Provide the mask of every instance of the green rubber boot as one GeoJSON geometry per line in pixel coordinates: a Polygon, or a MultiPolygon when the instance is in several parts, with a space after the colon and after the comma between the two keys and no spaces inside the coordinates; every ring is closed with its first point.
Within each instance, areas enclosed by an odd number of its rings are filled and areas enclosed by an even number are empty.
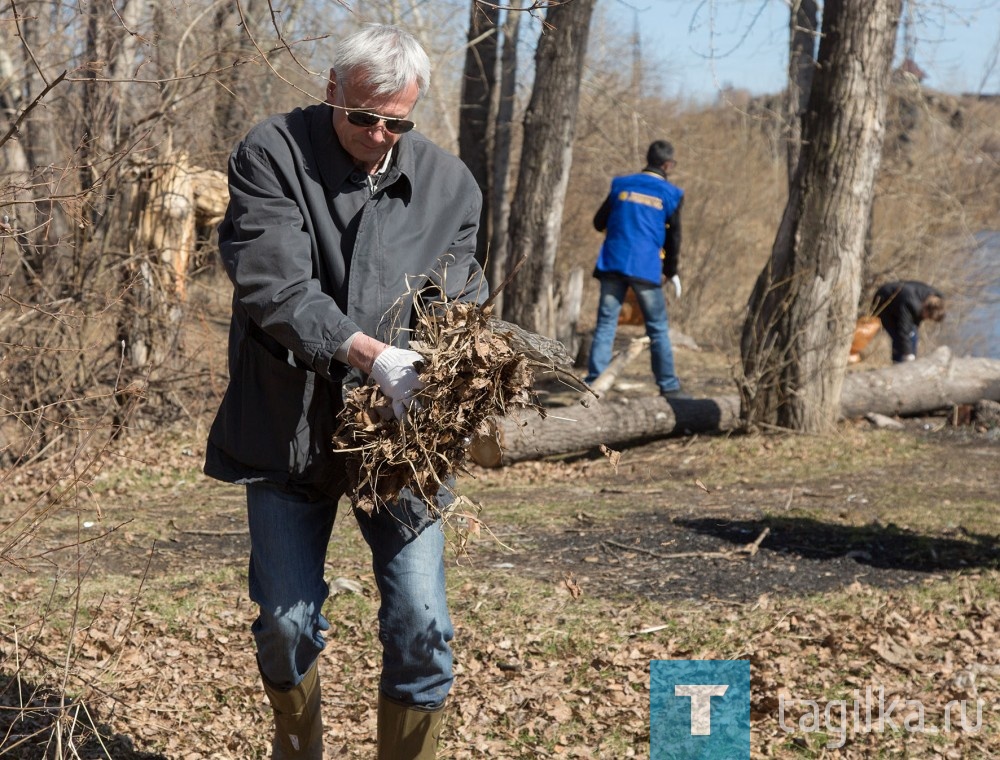
{"type": "Polygon", "coordinates": [[[391,699],[380,693],[378,704],[378,719],[377,724],[378,746],[377,760],[434,760],[436,756],[444,708],[430,711],[406,705],[391,699]]]}
{"type": "Polygon", "coordinates": [[[290,690],[283,690],[275,687],[262,675],[263,684],[274,714],[275,730],[272,746],[272,760],[323,760],[323,731],[321,711],[321,694],[317,663],[314,663],[301,682],[290,690]]]}

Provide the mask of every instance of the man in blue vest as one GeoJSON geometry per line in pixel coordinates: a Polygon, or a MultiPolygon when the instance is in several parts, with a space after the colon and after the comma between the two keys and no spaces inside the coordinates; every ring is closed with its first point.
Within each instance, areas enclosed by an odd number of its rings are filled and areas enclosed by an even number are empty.
{"type": "Polygon", "coordinates": [[[619,314],[629,286],[635,292],[650,342],[652,370],[660,393],[666,399],[691,398],[683,392],[675,372],[665,297],[661,286],[670,280],[678,298],[681,294],[681,282],[678,273],[678,260],[681,240],[681,212],[684,191],[667,180],[675,164],[673,147],[668,141],[657,140],[647,150],[647,165],[641,172],[613,178],[608,196],[594,217],[594,228],[606,234],[593,274],[600,282],[600,299],[585,383],[592,383],[610,363],[619,314]]]}

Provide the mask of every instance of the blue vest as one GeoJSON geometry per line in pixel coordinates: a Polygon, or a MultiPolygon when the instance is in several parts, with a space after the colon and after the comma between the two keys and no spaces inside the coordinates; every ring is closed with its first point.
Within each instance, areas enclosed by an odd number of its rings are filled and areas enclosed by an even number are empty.
{"type": "Polygon", "coordinates": [[[662,279],[662,263],[660,253],[664,243],[666,224],[681,201],[684,191],[661,177],[645,172],[613,178],[610,193],[611,204],[605,239],[595,267],[595,274],[613,273],[659,285],[662,279]]]}

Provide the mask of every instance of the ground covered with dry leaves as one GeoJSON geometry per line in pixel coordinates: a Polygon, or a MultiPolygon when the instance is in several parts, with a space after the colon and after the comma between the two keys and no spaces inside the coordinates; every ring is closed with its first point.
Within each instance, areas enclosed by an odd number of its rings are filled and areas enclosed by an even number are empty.
{"type": "MultiPolygon", "coordinates": [[[[482,505],[485,529],[458,554],[456,536],[449,565],[457,676],[443,737],[442,758],[648,758],[650,659],[749,659],[752,664],[752,744],[754,757],[846,757],[978,758],[1000,755],[1000,553],[996,493],[1000,464],[1000,431],[948,427],[944,418],[910,419],[899,433],[848,421],[831,437],[727,436],[666,440],[624,450],[616,471],[601,454],[554,462],[527,462],[497,471],[473,468],[458,489],[482,505]],[[910,701],[891,715],[899,729],[850,724],[842,737],[821,712],[830,703],[864,700],[870,689],[876,699],[910,701]],[[944,731],[944,709],[950,700],[983,706],[980,729],[964,730],[955,716],[944,731]],[[914,726],[918,701],[923,709],[923,731],[903,729],[904,717],[914,726]],[[819,722],[810,722],[809,701],[819,706],[819,722]]],[[[181,760],[266,757],[269,713],[258,679],[248,627],[255,614],[245,591],[247,540],[240,489],[208,481],[199,474],[204,429],[192,428],[151,439],[125,441],[87,490],[35,523],[20,550],[21,564],[0,567],[4,621],[0,636],[0,758],[66,757],[181,760]]],[[[378,654],[376,590],[363,543],[347,507],[343,507],[328,558],[330,641],[320,660],[328,757],[373,757],[378,654]]],[[[44,475],[9,478],[0,514],[4,531],[21,524],[44,475]]],[[[693,371],[707,357],[679,351],[678,365],[690,368],[689,390],[709,396],[726,383],[722,362],[693,371]]],[[[644,394],[641,366],[633,392],[644,394]]]]}

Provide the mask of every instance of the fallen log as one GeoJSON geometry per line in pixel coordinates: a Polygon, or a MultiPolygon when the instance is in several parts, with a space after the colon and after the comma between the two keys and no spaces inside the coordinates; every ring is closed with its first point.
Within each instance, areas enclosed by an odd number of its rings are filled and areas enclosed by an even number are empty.
{"type": "Polygon", "coordinates": [[[614,448],[642,443],[661,438],[694,434],[700,432],[719,432],[734,429],[739,421],[740,403],[737,395],[705,399],[667,400],[658,395],[622,401],[594,401],[588,406],[579,405],[555,408],[544,418],[534,415],[520,415],[491,420],[489,433],[474,440],[470,447],[470,457],[483,467],[498,467],[519,461],[586,452],[602,444],[614,448]]]}
{"type": "MultiPolygon", "coordinates": [[[[581,404],[551,409],[545,419],[533,414],[491,420],[490,433],[474,441],[470,449],[470,457],[480,466],[497,467],[520,461],[589,452],[601,445],[617,448],[663,438],[705,433],[722,433],[738,428],[740,407],[738,394],[713,398],[665,400],[657,395],[618,401],[588,399],[588,407],[581,404]]],[[[961,404],[972,404],[982,399],[1000,400],[1000,360],[953,357],[948,347],[941,347],[925,358],[880,369],[850,372],[845,379],[841,402],[843,418],[856,418],[871,413],[893,416],[903,416],[931,412],[961,404]]]]}
{"type": "Polygon", "coordinates": [[[841,397],[841,413],[844,418],[858,418],[870,412],[893,416],[909,416],[948,408],[960,404],[973,404],[980,400],[1000,400],[1000,360],[969,357],[954,357],[948,347],[942,346],[924,358],[875,370],[850,372],[846,377],[841,397]]]}

